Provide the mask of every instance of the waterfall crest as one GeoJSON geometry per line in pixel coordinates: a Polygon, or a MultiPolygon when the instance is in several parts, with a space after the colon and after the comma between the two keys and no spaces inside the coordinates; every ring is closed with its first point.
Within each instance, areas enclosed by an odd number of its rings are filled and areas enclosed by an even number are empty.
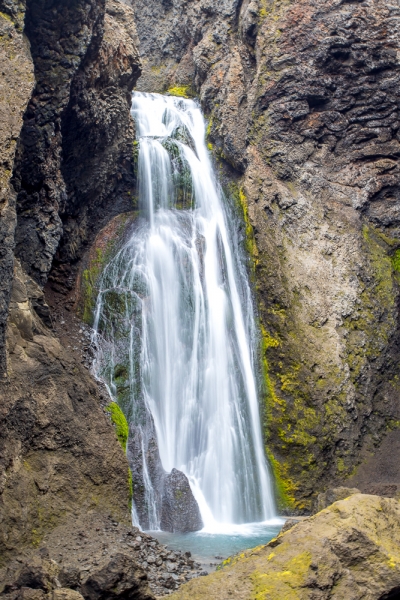
{"type": "MultiPolygon", "coordinates": [[[[96,374],[105,380],[112,395],[119,400],[135,431],[141,430],[144,440],[154,430],[162,465],[167,472],[177,469],[187,475],[206,527],[270,520],[275,512],[270,479],[263,446],[256,379],[254,350],[259,345],[251,293],[244,264],[241,260],[235,224],[230,222],[224,206],[223,195],[216,181],[205,142],[205,123],[200,109],[195,101],[152,94],[134,93],[132,111],[136,124],[139,149],[138,168],[140,217],[130,238],[107,266],[102,275],[95,316],[99,348],[95,364],[96,374]]],[[[148,476],[145,483],[150,527],[159,528],[160,518],[154,508],[154,489],[148,476]]],[[[143,471],[147,473],[146,453],[143,449],[143,471]]]]}

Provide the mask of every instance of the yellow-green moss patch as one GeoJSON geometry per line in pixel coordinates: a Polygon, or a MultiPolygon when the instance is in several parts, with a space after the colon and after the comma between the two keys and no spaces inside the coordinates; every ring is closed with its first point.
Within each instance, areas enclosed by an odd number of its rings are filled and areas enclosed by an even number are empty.
{"type": "MultiPolygon", "coordinates": [[[[254,588],[254,600],[264,600],[267,598],[270,600],[299,600],[298,590],[304,584],[312,559],[310,552],[303,552],[287,562],[284,570],[265,574],[255,570],[251,577],[254,588]]],[[[270,555],[272,561],[274,557],[270,555]]]]}
{"type": "Polygon", "coordinates": [[[112,402],[106,407],[106,411],[110,414],[111,420],[115,426],[116,434],[121,445],[126,453],[129,430],[128,423],[124,414],[121,409],[116,402],[112,402]]]}
{"type": "Polygon", "coordinates": [[[168,89],[168,94],[172,96],[181,97],[188,99],[193,97],[194,95],[192,88],[189,86],[178,86],[176,87],[172,87],[168,89]]]}

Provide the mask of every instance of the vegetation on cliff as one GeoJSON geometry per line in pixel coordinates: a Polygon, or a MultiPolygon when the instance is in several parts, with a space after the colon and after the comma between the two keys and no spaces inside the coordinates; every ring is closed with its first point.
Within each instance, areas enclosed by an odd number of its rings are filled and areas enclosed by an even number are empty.
{"type": "Polygon", "coordinates": [[[124,414],[119,406],[116,402],[111,402],[106,408],[106,410],[110,415],[111,420],[115,427],[115,431],[118,439],[124,451],[126,452],[129,432],[129,428],[128,423],[124,414]]]}

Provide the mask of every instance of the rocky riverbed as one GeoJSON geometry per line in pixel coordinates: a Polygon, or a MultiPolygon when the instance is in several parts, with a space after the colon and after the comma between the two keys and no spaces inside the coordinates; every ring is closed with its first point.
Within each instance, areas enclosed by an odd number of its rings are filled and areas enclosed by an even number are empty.
{"type": "Polygon", "coordinates": [[[70,520],[45,537],[37,550],[20,556],[5,569],[0,570],[0,596],[12,599],[19,597],[22,591],[24,598],[29,596],[29,589],[42,590],[42,595],[37,595],[38,600],[55,591],[65,589],[76,591],[85,597],[97,598],[95,590],[101,588],[102,594],[119,586],[120,592],[112,592],[114,598],[122,597],[124,593],[137,593],[139,599],[163,597],[178,589],[183,584],[197,577],[207,575],[200,564],[194,560],[189,552],[172,551],[152,537],[136,528],[129,527],[110,518],[104,518],[92,513],[85,519],[77,519],[73,524],[70,520]]]}

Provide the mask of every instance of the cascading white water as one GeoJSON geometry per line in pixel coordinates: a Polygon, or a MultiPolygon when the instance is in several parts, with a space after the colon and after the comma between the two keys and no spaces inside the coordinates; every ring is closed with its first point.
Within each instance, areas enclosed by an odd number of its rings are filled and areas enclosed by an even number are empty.
{"type": "Polygon", "coordinates": [[[97,374],[105,379],[112,393],[116,394],[115,365],[124,363],[129,372],[129,419],[140,420],[141,401],[152,414],[163,468],[167,471],[177,468],[187,475],[201,511],[206,528],[212,529],[215,525],[264,521],[274,517],[274,504],[269,475],[263,447],[256,380],[254,351],[258,346],[250,288],[240,254],[234,223],[229,225],[222,194],[215,179],[205,142],[205,123],[200,109],[195,101],[152,94],[134,93],[131,113],[135,119],[139,144],[138,176],[139,182],[139,200],[142,216],[131,238],[104,271],[96,309],[95,326],[100,338],[96,367],[97,374]],[[113,321],[117,311],[124,324],[122,328],[113,321]]]}

